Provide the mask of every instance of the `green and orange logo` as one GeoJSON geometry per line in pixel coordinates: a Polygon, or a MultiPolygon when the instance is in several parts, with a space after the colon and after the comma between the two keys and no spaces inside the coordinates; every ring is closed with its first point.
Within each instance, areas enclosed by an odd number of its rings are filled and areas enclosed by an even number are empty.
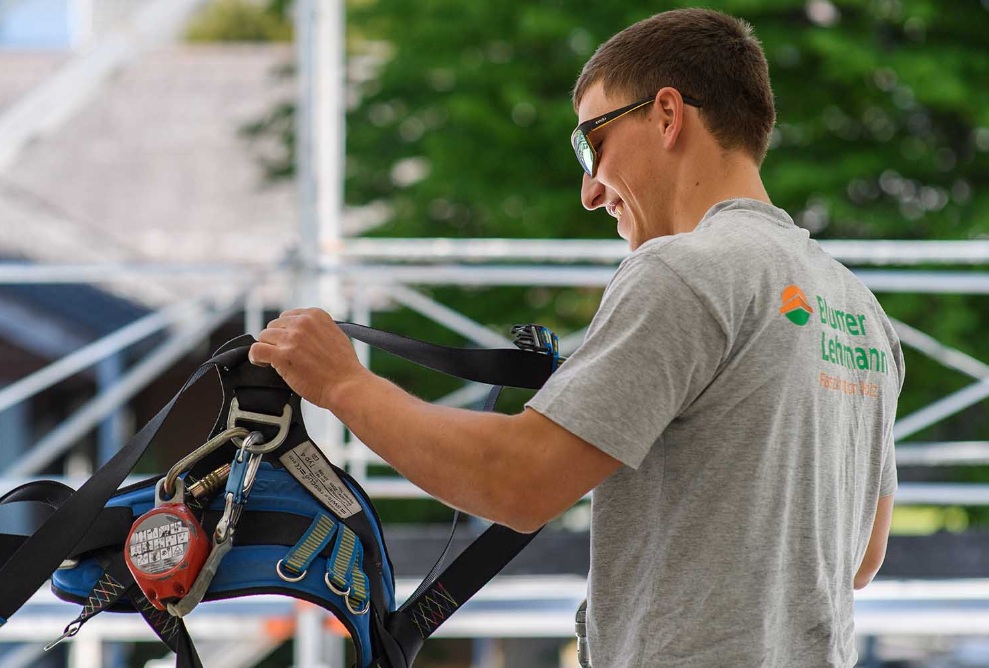
{"type": "Polygon", "coordinates": [[[805,326],[814,312],[803,291],[795,285],[790,285],[783,290],[782,295],[782,305],[780,309],[780,313],[786,316],[790,321],[799,326],[805,326]]]}

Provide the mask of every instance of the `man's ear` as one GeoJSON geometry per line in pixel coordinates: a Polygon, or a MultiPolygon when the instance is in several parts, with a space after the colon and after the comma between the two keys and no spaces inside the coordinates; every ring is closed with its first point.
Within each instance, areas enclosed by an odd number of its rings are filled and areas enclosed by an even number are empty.
{"type": "Polygon", "coordinates": [[[670,150],[674,148],[680,135],[683,125],[685,111],[685,104],[679,91],[672,87],[664,87],[657,92],[653,107],[658,127],[663,136],[663,144],[665,149],[670,150]]]}

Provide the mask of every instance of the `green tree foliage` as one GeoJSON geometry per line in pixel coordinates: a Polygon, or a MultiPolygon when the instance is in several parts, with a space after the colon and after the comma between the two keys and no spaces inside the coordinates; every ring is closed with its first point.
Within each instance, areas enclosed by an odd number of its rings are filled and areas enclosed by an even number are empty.
{"type": "Polygon", "coordinates": [[[286,0],[271,0],[266,4],[250,0],[213,0],[194,16],[186,30],[186,40],[192,42],[256,42],[291,41],[293,32],[286,0]]]}
{"type": "MultiPolygon", "coordinates": [[[[614,237],[613,225],[603,216],[582,214],[576,195],[580,177],[566,140],[575,121],[568,93],[582,65],[598,44],[629,23],[680,3],[539,0],[525,3],[462,3],[451,0],[375,0],[354,6],[347,20],[364,39],[353,41],[355,56],[374,39],[388,44],[392,53],[376,78],[366,83],[361,101],[348,118],[348,198],[355,203],[386,197],[396,209],[395,219],[379,233],[424,236],[614,237]]],[[[989,228],[989,193],[975,187],[989,175],[989,61],[989,10],[977,2],[952,3],[950,12],[933,0],[774,1],[722,0],[709,5],[752,21],[769,57],[780,119],[763,173],[775,200],[820,235],[847,238],[971,238],[989,228]]]]}
{"type": "MultiPolygon", "coordinates": [[[[393,220],[372,234],[383,236],[615,238],[614,222],[604,212],[587,213],[579,205],[580,172],[567,141],[575,119],[568,94],[582,65],[600,43],[635,20],[688,3],[535,0],[524,3],[464,3],[457,0],[366,0],[351,5],[348,17],[353,59],[373,54],[381,69],[360,85],[361,96],[348,117],[347,200],[354,205],[384,199],[394,210],[393,220]]],[[[933,0],[774,0],[722,0],[706,4],[752,22],[770,61],[779,119],[763,175],[772,198],[819,238],[970,239],[989,233],[989,169],[989,3],[954,2],[948,7],[933,0]]],[[[933,299],[888,295],[882,299],[890,313],[983,359],[989,359],[983,298],[953,297],[933,299]]],[[[564,318],[553,308],[564,293],[501,290],[479,299],[477,294],[444,298],[485,322],[541,318],[568,331],[593,308],[594,294],[564,318]]],[[[925,380],[911,382],[903,399],[904,413],[964,384],[964,380],[912,355],[907,361],[925,380]]],[[[955,428],[987,431],[983,412],[975,408],[955,428]]],[[[926,435],[945,437],[944,426],[926,435]]]]}

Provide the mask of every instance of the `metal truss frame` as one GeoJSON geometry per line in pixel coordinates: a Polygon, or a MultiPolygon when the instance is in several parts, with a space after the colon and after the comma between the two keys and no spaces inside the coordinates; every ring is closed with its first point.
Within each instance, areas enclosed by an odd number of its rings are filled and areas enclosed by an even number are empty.
{"type": "MultiPolygon", "coordinates": [[[[168,340],[106,392],[86,405],[29,453],[0,471],[0,481],[29,477],[67,450],[106,414],[122,405],[177,358],[190,350],[235,312],[244,310],[246,332],[256,333],[263,325],[264,310],[288,303],[299,272],[288,266],[269,268],[205,265],[45,265],[12,263],[0,265],[0,284],[87,282],[111,286],[119,281],[183,279],[208,276],[210,285],[226,285],[218,294],[203,293],[155,312],[0,390],[0,410],[4,410],[155,333],[169,331],[168,340]]],[[[494,331],[430,297],[419,288],[442,285],[604,287],[628,249],[623,242],[549,240],[349,239],[335,242],[333,252],[324,253],[320,262],[321,275],[336,279],[347,299],[346,310],[353,321],[372,325],[376,305],[402,306],[439,324],[481,347],[511,346],[504,333],[494,331]]],[[[986,294],[989,290],[989,272],[957,272],[909,266],[989,265],[989,242],[833,241],[821,243],[828,252],[851,267],[867,286],[878,292],[986,294]],[[897,269],[871,269],[883,265],[899,265],[897,269]]],[[[989,364],[945,344],[907,324],[893,322],[903,344],[949,368],[974,378],[974,383],[896,421],[894,436],[900,441],[989,397],[989,364]]],[[[914,443],[897,446],[901,464],[940,466],[989,463],[989,442],[968,441],[960,443],[914,443]]],[[[989,485],[916,485],[902,484],[898,501],[905,503],[989,505],[989,485]]],[[[390,478],[378,480],[367,475],[367,464],[384,464],[357,441],[340,441],[344,448],[335,454],[357,479],[386,496],[412,497],[423,494],[390,478]]],[[[469,406],[483,397],[486,388],[469,383],[437,402],[453,406],[469,406]]],[[[564,335],[561,343],[566,354],[579,346],[584,331],[564,335]]],[[[367,347],[358,343],[358,353],[367,361],[367,347]]]]}
{"type": "MultiPolygon", "coordinates": [[[[68,452],[109,413],[121,407],[173,363],[199,346],[219,325],[243,312],[244,332],[256,334],[263,325],[266,311],[297,304],[300,279],[300,267],[283,264],[276,267],[189,265],[62,265],[4,264],[0,266],[0,284],[91,283],[112,289],[115,283],[138,280],[166,283],[208,276],[209,290],[154,312],[0,390],[0,411],[25,401],[66,378],[157,334],[165,334],[164,342],[44,438],[34,449],[0,469],[0,493],[36,476],[45,465],[68,452]]],[[[317,277],[332,278],[346,301],[336,316],[372,326],[378,309],[402,307],[433,321],[479,347],[510,347],[504,332],[497,332],[429,296],[424,289],[444,285],[497,287],[506,286],[604,287],[627,252],[623,242],[539,240],[350,239],[339,241],[319,258],[317,277]]],[[[989,267],[989,242],[882,242],[836,241],[821,244],[876,292],[988,294],[989,271],[950,272],[948,266],[989,267]]],[[[954,348],[903,322],[894,322],[903,344],[949,368],[974,378],[972,384],[898,420],[895,435],[903,440],[989,396],[989,364],[954,348]]],[[[423,498],[425,494],[402,478],[371,473],[384,462],[321,411],[312,436],[376,498],[423,498]]],[[[917,592],[879,583],[860,595],[856,614],[861,632],[876,635],[898,632],[903,603],[915,599],[917,592]]],[[[989,463],[989,441],[907,443],[897,447],[898,463],[915,466],[979,465],[989,463]]],[[[461,612],[462,625],[447,628],[447,635],[473,636],[485,629],[503,638],[532,632],[519,626],[533,597],[497,588],[490,595],[516,604],[515,616],[492,617],[483,600],[461,612]]],[[[989,505],[989,484],[902,483],[897,504],[952,505],[989,505]]],[[[235,613],[249,619],[290,617],[297,633],[297,657],[309,656],[324,642],[321,656],[339,656],[339,646],[327,655],[322,613],[298,609],[260,610],[246,603],[235,613]]],[[[72,665],[84,665],[99,654],[99,640],[141,640],[146,636],[115,618],[87,629],[89,639],[72,648],[72,665]]],[[[570,634],[569,614],[585,585],[580,577],[546,595],[560,606],[541,635],[565,637],[570,634]]],[[[953,597],[931,594],[925,608],[938,622],[917,628],[950,636],[958,610],[953,597]]],[[[26,627],[23,638],[6,630],[2,642],[31,641],[52,610],[43,591],[21,614],[41,625],[26,627]]],[[[487,387],[468,383],[438,401],[451,406],[473,406],[486,395],[487,387]]],[[[224,620],[205,615],[195,635],[217,640],[217,651],[224,651],[224,620]]],[[[966,632],[989,634],[989,608],[976,621],[967,617],[966,632]]],[[[580,345],[585,331],[565,332],[560,343],[566,355],[580,345]]],[[[271,649],[261,642],[244,650],[245,667],[271,649]]],[[[7,659],[30,664],[34,656],[28,644],[7,659]]],[[[978,583],[980,605],[989,599],[984,583],[978,583]]],[[[367,363],[368,347],[357,343],[358,355],[367,363]]]]}

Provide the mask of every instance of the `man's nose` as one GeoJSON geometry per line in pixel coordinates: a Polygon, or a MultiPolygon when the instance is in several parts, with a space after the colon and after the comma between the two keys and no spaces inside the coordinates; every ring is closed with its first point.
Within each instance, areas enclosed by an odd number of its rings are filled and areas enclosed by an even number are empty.
{"type": "Polygon", "coordinates": [[[593,210],[605,205],[605,188],[597,179],[586,174],[586,171],[583,176],[581,191],[581,201],[586,210],[593,210]]]}

